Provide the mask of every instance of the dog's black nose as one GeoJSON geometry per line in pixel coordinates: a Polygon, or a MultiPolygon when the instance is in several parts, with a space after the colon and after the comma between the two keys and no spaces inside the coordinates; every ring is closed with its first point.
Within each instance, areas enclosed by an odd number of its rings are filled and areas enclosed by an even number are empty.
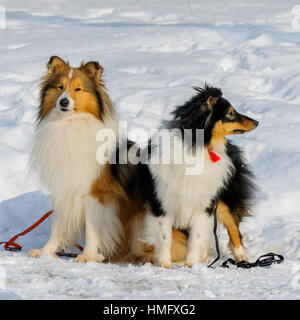
{"type": "Polygon", "coordinates": [[[259,122],[255,120],[253,122],[256,128],[258,126],[259,122]]]}
{"type": "Polygon", "coordinates": [[[69,100],[66,98],[64,98],[60,100],[60,105],[64,108],[66,108],[69,104],[69,100]]]}

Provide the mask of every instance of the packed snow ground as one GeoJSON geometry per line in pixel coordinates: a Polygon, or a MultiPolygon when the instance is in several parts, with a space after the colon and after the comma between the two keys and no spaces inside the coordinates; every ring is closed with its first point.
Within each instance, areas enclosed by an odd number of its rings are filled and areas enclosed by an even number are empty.
{"type": "MultiPolygon", "coordinates": [[[[291,10],[299,1],[199,1],[193,0],[143,1],[65,1],[1,0],[6,10],[7,28],[0,31],[0,202],[0,241],[6,240],[28,227],[52,206],[45,190],[30,176],[26,175],[26,167],[34,129],[34,119],[37,108],[39,79],[45,70],[45,65],[51,55],[59,55],[76,66],[83,60],[98,60],[105,68],[104,76],[108,89],[122,120],[128,120],[130,128],[154,128],[159,126],[161,120],[169,118],[174,106],[181,104],[194,93],[191,87],[208,83],[222,88],[225,97],[241,112],[260,121],[259,127],[251,133],[231,138],[244,148],[255,172],[259,190],[253,217],[243,223],[241,227],[250,260],[254,261],[259,255],[272,251],[282,254],[287,258],[284,263],[270,268],[245,270],[227,269],[208,269],[201,263],[188,270],[177,264],[169,271],[149,264],[139,266],[89,263],[77,264],[71,260],[45,257],[36,260],[26,257],[25,252],[32,248],[42,247],[49,235],[51,218],[37,229],[19,240],[25,251],[21,253],[4,252],[0,247],[0,299],[282,299],[300,299],[300,211],[300,29],[293,28],[291,10]]],[[[220,228],[222,260],[229,256],[226,231],[220,228]]]]}

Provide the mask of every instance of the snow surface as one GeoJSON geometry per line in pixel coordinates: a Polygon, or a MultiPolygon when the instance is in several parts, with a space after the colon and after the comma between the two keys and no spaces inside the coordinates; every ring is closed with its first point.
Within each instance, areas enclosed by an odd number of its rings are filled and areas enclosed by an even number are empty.
{"type": "MultiPolygon", "coordinates": [[[[208,83],[222,88],[225,97],[241,112],[260,121],[259,127],[251,133],[232,139],[246,150],[247,156],[254,169],[259,190],[254,216],[240,225],[250,261],[271,250],[286,257],[285,263],[269,268],[245,270],[227,269],[208,269],[205,264],[197,264],[191,270],[176,264],[171,271],[148,264],[140,266],[108,264],[77,264],[72,260],[43,257],[37,260],[26,257],[25,252],[30,249],[42,247],[49,235],[51,218],[19,241],[23,246],[24,252],[16,253],[6,252],[0,247],[0,299],[300,299],[300,293],[300,220],[299,216],[300,196],[300,31],[292,28],[292,9],[300,1],[204,1],[188,0],[142,1],[64,1],[2,0],[1,4],[6,8],[7,28],[0,31],[0,217],[0,241],[6,240],[28,227],[51,207],[51,200],[34,179],[25,173],[34,129],[34,117],[37,109],[39,79],[45,70],[45,65],[51,55],[58,55],[70,61],[75,66],[83,60],[98,60],[105,68],[104,76],[108,89],[122,120],[129,120],[129,128],[154,128],[159,126],[161,120],[169,118],[174,106],[181,104],[194,93],[191,87],[208,83]]],[[[226,232],[220,227],[220,240],[223,260],[229,256],[226,232]]]]}

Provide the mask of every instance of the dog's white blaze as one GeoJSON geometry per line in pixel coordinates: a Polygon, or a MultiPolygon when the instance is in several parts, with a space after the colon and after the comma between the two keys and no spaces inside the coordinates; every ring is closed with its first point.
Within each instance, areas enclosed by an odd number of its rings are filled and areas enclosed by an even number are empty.
{"type": "Polygon", "coordinates": [[[68,76],[71,81],[73,73],[73,68],[71,68],[68,76]]]}
{"type": "MultiPolygon", "coordinates": [[[[201,147],[200,151],[204,159],[204,168],[200,175],[186,175],[186,166],[184,163],[180,165],[172,164],[168,165],[154,164],[150,163],[149,167],[156,183],[157,196],[161,203],[171,226],[181,229],[190,228],[191,232],[189,240],[188,255],[193,260],[197,260],[196,246],[200,251],[200,247],[204,250],[209,249],[210,244],[209,242],[211,237],[213,225],[212,221],[213,217],[209,217],[205,210],[210,206],[211,201],[226,182],[233,167],[232,162],[226,154],[223,144],[217,149],[213,151],[222,158],[217,162],[212,162],[206,147],[201,147]],[[199,237],[192,233],[199,232],[199,237]],[[194,228],[193,223],[199,227],[194,228]]],[[[146,226],[145,235],[148,243],[155,244],[159,249],[162,245],[156,242],[162,237],[157,236],[158,224],[159,219],[151,215],[146,219],[146,226]]]]}
{"type": "MultiPolygon", "coordinates": [[[[86,198],[90,192],[92,183],[99,175],[103,167],[96,160],[96,151],[99,145],[96,139],[96,135],[99,129],[106,128],[108,124],[105,125],[93,116],[89,114],[70,114],[64,117],[57,109],[53,109],[50,113],[39,125],[36,132],[31,155],[31,168],[38,171],[42,181],[49,190],[53,200],[54,212],[53,222],[50,239],[42,250],[47,253],[53,254],[59,246],[73,245],[77,240],[78,235],[85,223],[85,214],[86,198]]],[[[113,251],[114,243],[110,236],[109,240],[102,238],[102,247],[105,248],[105,252],[110,252],[109,245],[111,244],[113,251]]],[[[95,226],[97,230],[101,228],[101,219],[99,218],[96,222],[100,224],[95,226]]],[[[93,213],[101,215],[102,209],[99,204],[98,208],[99,212],[93,213]]],[[[103,235],[107,234],[107,231],[103,230],[103,235]]],[[[106,221],[105,228],[109,229],[106,221]]],[[[112,129],[116,125],[112,123],[112,129]]],[[[118,240],[118,234],[114,236],[118,240]]]]}

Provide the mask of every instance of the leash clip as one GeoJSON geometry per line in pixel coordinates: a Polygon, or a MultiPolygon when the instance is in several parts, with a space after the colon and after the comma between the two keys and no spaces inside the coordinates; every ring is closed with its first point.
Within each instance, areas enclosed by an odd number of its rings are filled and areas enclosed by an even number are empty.
{"type": "Polygon", "coordinates": [[[285,258],[281,255],[273,253],[270,253],[263,255],[257,259],[256,263],[255,261],[255,266],[257,266],[264,267],[269,266],[273,264],[277,264],[281,263],[284,259],[285,258]],[[277,258],[279,259],[276,259],[277,258]]]}
{"type": "Polygon", "coordinates": [[[20,247],[6,246],[4,247],[6,251],[8,251],[15,252],[13,251],[17,252],[22,250],[21,249],[20,247]]]}

